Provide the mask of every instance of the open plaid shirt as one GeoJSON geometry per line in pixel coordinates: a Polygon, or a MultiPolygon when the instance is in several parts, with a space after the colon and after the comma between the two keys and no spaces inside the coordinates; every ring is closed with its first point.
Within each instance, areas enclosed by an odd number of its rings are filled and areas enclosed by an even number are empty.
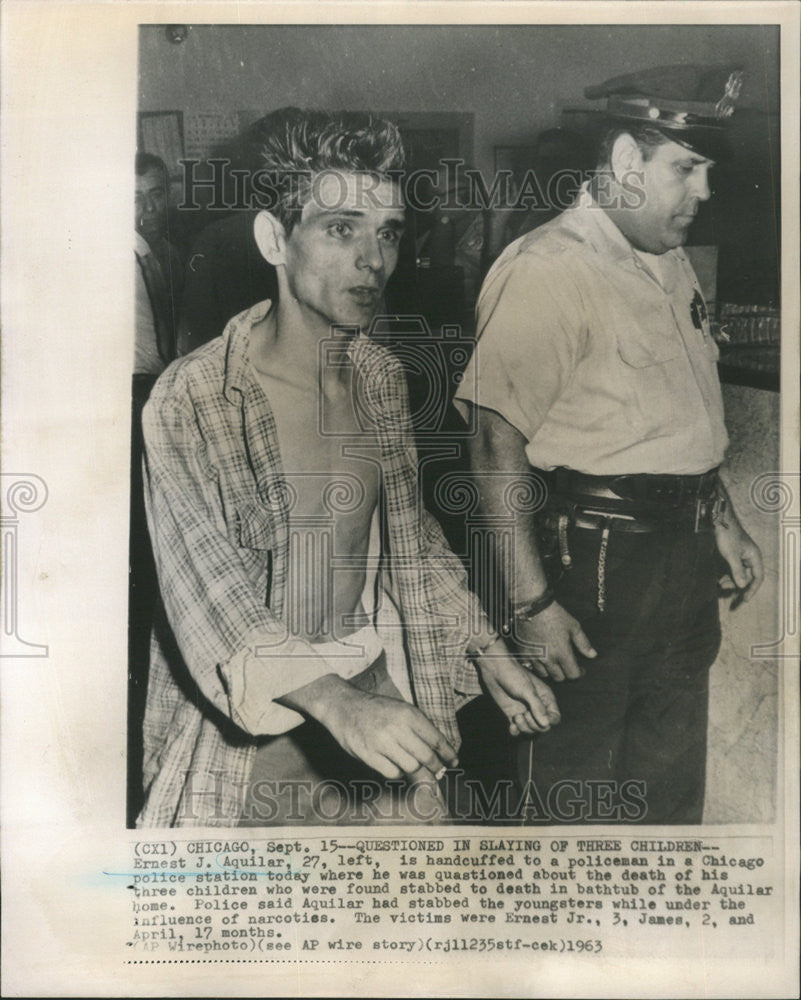
{"type": "MultiPolygon", "coordinates": [[[[275,424],[269,402],[248,367],[250,329],[270,309],[267,301],[231,320],[222,336],[170,366],[156,385],[143,414],[146,504],[163,605],[154,625],[144,735],[145,805],[137,821],[140,828],[180,825],[235,825],[240,817],[258,736],[284,731],[302,722],[302,716],[271,701],[332,671],[305,640],[289,634],[283,620],[289,562],[289,514],[275,424]],[[240,705],[261,698],[272,726],[262,731],[250,730],[240,705]]],[[[362,401],[377,441],[382,473],[381,511],[383,548],[378,584],[400,613],[411,686],[416,704],[455,746],[459,742],[455,710],[481,690],[465,649],[485,646],[494,635],[475,597],[468,590],[464,568],[448,547],[438,523],[422,508],[415,448],[402,367],[388,350],[360,335],[348,349],[362,387],[362,401]]]]}

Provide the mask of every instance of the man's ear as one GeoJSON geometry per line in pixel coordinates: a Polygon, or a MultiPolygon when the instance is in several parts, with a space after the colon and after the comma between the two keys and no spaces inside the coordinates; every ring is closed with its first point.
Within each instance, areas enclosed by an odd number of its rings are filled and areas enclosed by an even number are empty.
{"type": "Polygon", "coordinates": [[[616,138],[611,151],[610,162],[615,179],[620,183],[627,174],[642,167],[642,153],[635,139],[628,133],[622,133],[616,138]]]}
{"type": "Polygon", "coordinates": [[[262,209],[254,220],[254,237],[259,250],[263,257],[271,264],[275,266],[285,263],[285,251],[286,237],[283,225],[272,213],[262,209]]]}

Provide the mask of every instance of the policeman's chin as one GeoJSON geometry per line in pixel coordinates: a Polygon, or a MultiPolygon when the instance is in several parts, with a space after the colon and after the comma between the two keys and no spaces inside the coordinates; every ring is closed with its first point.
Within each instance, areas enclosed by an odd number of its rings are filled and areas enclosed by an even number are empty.
{"type": "Polygon", "coordinates": [[[693,220],[692,219],[685,223],[677,223],[667,228],[654,239],[653,244],[642,248],[651,253],[659,255],[663,254],[673,249],[683,246],[687,241],[690,227],[693,220]]]}

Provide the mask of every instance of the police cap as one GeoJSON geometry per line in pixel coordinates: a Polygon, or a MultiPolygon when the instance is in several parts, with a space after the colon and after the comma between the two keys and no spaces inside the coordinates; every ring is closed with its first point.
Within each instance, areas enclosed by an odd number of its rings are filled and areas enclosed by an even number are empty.
{"type": "Polygon", "coordinates": [[[680,65],[659,67],[614,77],[599,85],[585,88],[584,96],[592,100],[607,97],[606,116],[610,121],[630,125],[649,125],[658,129],[668,138],[703,156],[713,160],[726,159],[730,154],[727,134],[730,119],[741,90],[743,74],[739,68],[724,66],[680,65]]]}

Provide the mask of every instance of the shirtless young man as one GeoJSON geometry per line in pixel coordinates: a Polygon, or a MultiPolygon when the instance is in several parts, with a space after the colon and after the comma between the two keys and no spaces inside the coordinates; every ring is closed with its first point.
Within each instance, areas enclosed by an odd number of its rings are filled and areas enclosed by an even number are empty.
{"type": "Polygon", "coordinates": [[[257,217],[255,235],[262,254],[278,269],[279,301],[263,303],[230,321],[223,336],[170,367],[157,385],[144,415],[148,511],[165,613],[155,624],[145,724],[145,804],[139,826],[210,825],[436,820],[446,815],[436,780],[457,761],[456,709],[481,691],[478,674],[509,718],[512,732],[545,730],[559,718],[548,688],[513,659],[490,628],[436,522],[422,508],[403,371],[389,352],[362,335],[379,306],[386,281],[395,267],[405,218],[399,188],[389,173],[402,167],[403,152],[395,126],[369,118],[290,110],[265,147],[265,167],[274,173],[277,204],[257,217]],[[358,802],[349,792],[360,783],[358,802]]]}

